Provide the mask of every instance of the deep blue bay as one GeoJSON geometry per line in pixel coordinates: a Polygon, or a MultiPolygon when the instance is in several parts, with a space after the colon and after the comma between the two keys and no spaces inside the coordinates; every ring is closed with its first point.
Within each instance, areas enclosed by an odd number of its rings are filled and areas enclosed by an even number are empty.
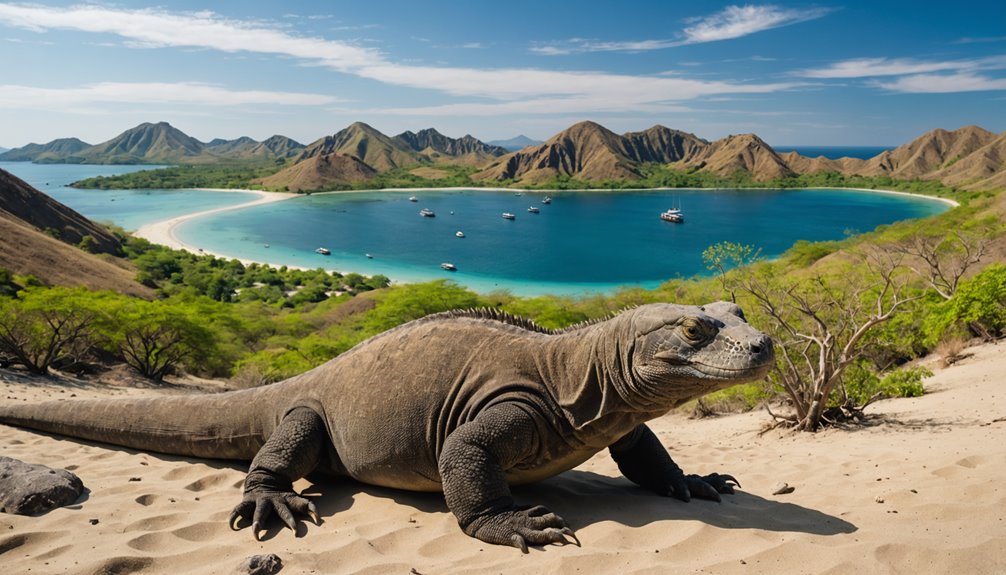
{"type": "Polygon", "coordinates": [[[465,191],[425,190],[317,194],[242,210],[229,211],[186,222],[175,231],[188,244],[245,259],[281,264],[384,274],[397,281],[417,281],[448,277],[480,291],[507,289],[522,295],[545,293],[579,294],[585,291],[609,291],[628,284],[653,288],[668,279],[706,273],[700,254],[710,245],[725,241],[755,245],[768,257],[778,256],[800,239],[812,241],[840,239],[850,233],[863,232],[900,220],[930,216],[947,210],[945,202],[896,194],[848,190],[683,190],[556,192],[465,191]],[[669,223],[658,219],[662,210],[681,206],[686,223],[669,223]],[[442,261],[457,265],[456,273],[439,269],[442,261]],[[420,217],[420,208],[432,209],[437,217],[420,217]],[[330,257],[314,253],[319,246],[332,250],[330,257]],[[513,222],[502,218],[503,211],[517,215],[513,222]],[[554,199],[550,206],[540,203],[547,194],[554,199]],[[529,205],[541,208],[537,215],[527,212],[529,205]],[[454,236],[460,229],[466,237],[454,236]],[[407,200],[414,194],[419,202],[407,200]]]}
{"type": "MultiPolygon", "coordinates": [[[[595,291],[609,291],[628,285],[652,288],[669,279],[707,273],[700,256],[712,244],[727,241],[758,246],[766,257],[776,257],[799,240],[815,241],[841,239],[851,232],[864,232],[900,220],[925,217],[945,211],[949,205],[937,200],[890,193],[848,190],[778,190],[744,189],[557,192],[526,192],[475,190],[414,190],[317,194],[194,218],[176,228],[176,236],[192,247],[228,256],[274,264],[384,275],[401,282],[448,278],[482,292],[505,288],[519,295],[550,293],[575,295],[595,291]],[[658,214],[671,207],[681,207],[687,221],[677,224],[661,221],[658,214]],[[435,218],[420,217],[418,211],[425,207],[435,211],[435,218]],[[456,273],[440,269],[443,261],[457,265],[456,273]],[[319,246],[330,249],[330,257],[314,253],[319,246]],[[501,218],[503,211],[517,215],[513,222],[501,218]],[[540,203],[547,194],[554,198],[550,206],[540,203]],[[529,205],[540,208],[538,215],[527,212],[529,205]],[[458,229],[467,237],[456,238],[458,229]]],[[[110,222],[130,230],[181,215],[242,204],[255,198],[255,194],[188,190],[76,190],[65,185],[80,179],[152,168],[146,166],[49,165],[5,161],[0,166],[93,220],[110,222]]]]}

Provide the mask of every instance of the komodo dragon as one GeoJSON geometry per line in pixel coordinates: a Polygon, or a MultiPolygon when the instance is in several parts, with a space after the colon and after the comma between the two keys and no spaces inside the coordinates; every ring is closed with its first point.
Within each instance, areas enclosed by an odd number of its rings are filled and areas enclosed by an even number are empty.
{"type": "Polygon", "coordinates": [[[143,450],[203,458],[251,460],[242,499],[230,516],[231,527],[250,521],[255,539],[273,513],[294,530],[296,513],[319,521],[313,504],[293,491],[292,482],[314,471],[332,473],[377,486],[442,493],[465,533],[488,543],[519,546],[567,543],[576,537],[563,519],[543,507],[516,506],[508,486],[541,480],[573,468],[606,447],[626,478],[657,493],[688,501],[691,496],[719,501],[719,493],[733,493],[731,475],[684,475],[645,423],[704,393],[763,377],[774,361],[772,340],[748,325],[737,305],[719,302],[700,307],[668,304],[645,304],[608,319],[554,332],[494,310],[451,311],[432,315],[381,333],[315,369],[282,382],[250,390],[198,396],[57,401],[0,407],[0,422],[48,432],[143,450]]]}

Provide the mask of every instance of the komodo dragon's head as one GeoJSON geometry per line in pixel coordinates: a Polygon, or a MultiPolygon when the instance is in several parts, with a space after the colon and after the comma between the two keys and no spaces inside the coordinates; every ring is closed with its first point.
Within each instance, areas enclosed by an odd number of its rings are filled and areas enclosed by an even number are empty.
{"type": "Polygon", "coordinates": [[[631,385],[635,392],[650,401],[677,405],[708,392],[764,377],[774,363],[774,351],[771,339],[747,323],[741,310],[735,303],[717,302],[700,307],[668,304],[651,304],[636,309],[631,321],[634,338],[631,355],[631,385]]]}

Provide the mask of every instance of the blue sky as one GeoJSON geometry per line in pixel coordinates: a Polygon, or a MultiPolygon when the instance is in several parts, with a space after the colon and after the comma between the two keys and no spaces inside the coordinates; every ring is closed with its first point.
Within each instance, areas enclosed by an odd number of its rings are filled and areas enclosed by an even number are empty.
{"type": "Polygon", "coordinates": [[[903,143],[933,128],[977,124],[995,132],[1006,132],[1006,2],[863,1],[750,3],[730,2],[507,1],[502,3],[421,1],[215,2],[42,2],[0,4],[0,146],[11,147],[73,135],[97,144],[141,122],[167,121],[198,139],[250,137],[260,140],[277,133],[307,143],[361,120],[388,134],[433,127],[454,138],[468,133],[486,141],[524,134],[542,140],[578,121],[592,119],[620,133],[662,124],[710,139],[753,131],[773,145],[890,145],[903,143]]]}

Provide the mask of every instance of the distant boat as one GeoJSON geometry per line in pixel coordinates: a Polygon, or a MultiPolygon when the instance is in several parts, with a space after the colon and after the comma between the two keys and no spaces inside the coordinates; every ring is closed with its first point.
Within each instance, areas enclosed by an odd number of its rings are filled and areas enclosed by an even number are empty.
{"type": "Polygon", "coordinates": [[[456,232],[456,237],[460,238],[464,238],[465,236],[464,232],[459,230],[459,231],[456,232]]]}
{"type": "Polygon", "coordinates": [[[326,248],[322,247],[317,247],[319,248],[316,248],[315,252],[322,255],[330,255],[330,250],[326,248]]]}
{"type": "Polygon", "coordinates": [[[264,248],[269,248],[270,246],[270,244],[264,244],[264,248]]]}
{"type": "Polygon", "coordinates": [[[552,200],[550,196],[545,196],[542,200],[541,204],[551,204],[552,200]]]}
{"type": "Polygon", "coordinates": [[[369,253],[368,253],[364,255],[367,257],[365,258],[371,259],[374,257],[369,253]]]}
{"type": "Polygon", "coordinates": [[[511,220],[515,220],[515,215],[511,213],[507,212],[504,212],[501,216],[505,219],[511,220]]]}
{"type": "Polygon", "coordinates": [[[532,206],[530,207],[528,207],[527,211],[530,213],[540,213],[540,209],[538,207],[532,206]]]}
{"type": "Polygon", "coordinates": [[[411,202],[417,202],[418,200],[419,199],[415,196],[411,196],[407,199],[411,202]]]}
{"type": "Polygon", "coordinates": [[[457,271],[457,270],[456,266],[452,263],[446,262],[440,264],[441,268],[447,271],[457,271]]]}
{"type": "Polygon", "coordinates": [[[431,210],[427,208],[424,208],[420,210],[419,214],[423,217],[435,217],[435,213],[431,210]]]}
{"type": "Polygon", "coordinates": [[[662,220],[674,223],[684,223],[684,217],[680,209],[673,208],[667,210],[659,215],[662,220]]]}

